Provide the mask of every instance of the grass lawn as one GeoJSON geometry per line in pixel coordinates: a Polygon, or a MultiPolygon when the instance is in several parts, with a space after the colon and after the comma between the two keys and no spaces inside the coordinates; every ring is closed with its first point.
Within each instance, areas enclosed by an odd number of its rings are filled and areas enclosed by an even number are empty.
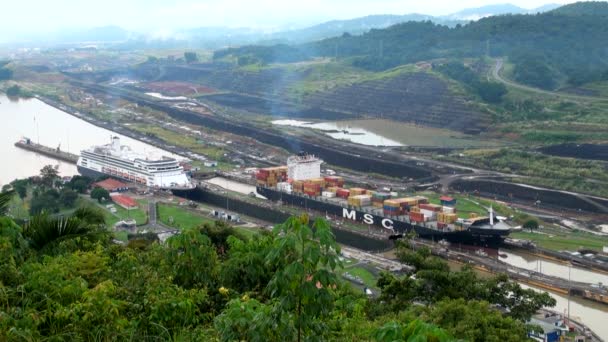
{"type": "Polygon", "coordinates": [[[108,227],[113,228],[114,224],[119,221],[124,220],[130,218],[135,219],[137,225],[145,224],[147,220],[147,213],[143,210],[138,208],[136,209],[127,210],[115,204],[114,205],[117,211],[113,213],[105,206],[113,202],[105,202],[100,204],[96,201],[90,201],[100,207],[103,211],[104,215],[106,219],[106,223],[108,227]]]}
{"type": "Polygon", "coordinates": [[[366,287],[373,289],[377,289],[376,282],[377,284],[377,277],[371,272],[367,269],[363,267],[359,266],[353,267],[346,267],[340,274],[349,273],[354,276],[358,276],[363,282],[366,287]]]}
{"type": "Polygon", "coordinates": [[[177,228],[184,229],[194,228],[206,223],[212,223],[216,220],[192,212],[176,206],[158,203],[158,207],[157,212],[159,220],[165,225],[177,228]]]}
{"type": "Polygon", "coordinates": [[[114,238],[120,241],[127,242],[128,240],[128,232],[124,231],[120,231],[118,232],[114,232],[114,238]]]}
{"type": "Polygon", "coordinates": [[[548,234],[544,234],[523,232],[517,232],[510,234],[514,238],[531,240],[541,247],[553,250],[568,250],[575,251],[580,248],[584,248],[596,250],[602,250],[602,246],[608,246],[608,238],[596,236],[595,235],[583,232],[571,232],[552,230],[542,230],[548,234]]]}

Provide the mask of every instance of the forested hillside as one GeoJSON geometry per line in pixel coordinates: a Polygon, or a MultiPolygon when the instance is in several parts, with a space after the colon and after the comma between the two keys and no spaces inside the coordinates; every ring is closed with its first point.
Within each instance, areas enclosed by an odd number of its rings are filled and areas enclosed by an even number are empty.
{"type": "Polygon", "coordinates": [[[515,63],[514,77],[519,82],[547,89],[551,89],[564,84],[577,85],[593,81],[608,80],[608,33],[608,3],[589,2],[576,4],[545,13],[533,15],[506,15],[490,17],[464,25],[451,28],[429,22],[409,22],[392,26],[386,29],[376,29],[362,35],[353,35],[346,33],[341,36],[290,48],[266,46],[255,49],[246,47],[217,52],[215,58],[222,57],[228,53],[262,63],[291,62],[317,56],[344,59],[355,66],[369,70],[378,71],[409,63],[440,58],[457,58],[489,56],[498,57],[506,56],[515,63]]]}
{"type": "Polygon", "coordinates": [[[0,341],[349,341],[451,341],[455,340],[484,341],[525,341],[532,326],[524,324],[538,308],[556,303],[549,295],[523,289],[503,276],[481,279],[470,267],[453,273],[446,263],[431,256],[428,250],[411,251],[402,247],[399,251],[400,259],[416,268],[414,273],[382,273],[377,283],[380,292],[377,297],[368,297],[337,275],[346,263],[355,261],[343,258],[326,221],[309,222],[306,216],[292,218],[269,233],[246,237],[221,222],[185,230],[162,243],[154,239],[133,239],[125,246],[112,243],[101,213],[84,207],[68,217],[53,217],[42,213],[19,225],[6,215],[12,192],[0,193],[0,341]]]}

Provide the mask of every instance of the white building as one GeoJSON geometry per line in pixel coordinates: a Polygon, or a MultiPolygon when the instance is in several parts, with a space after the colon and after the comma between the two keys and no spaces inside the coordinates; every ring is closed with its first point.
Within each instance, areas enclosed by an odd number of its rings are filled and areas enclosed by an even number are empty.
{"type": "Polygon", "coordinates": [[[322,160],[312,155],[305,155],[303,156],[293,156],[289,157],[287,161],[288,171],[288,178],[295,180],[304,180],[316,178],[321,178],[321,165],[323,162],[322,160]]]}

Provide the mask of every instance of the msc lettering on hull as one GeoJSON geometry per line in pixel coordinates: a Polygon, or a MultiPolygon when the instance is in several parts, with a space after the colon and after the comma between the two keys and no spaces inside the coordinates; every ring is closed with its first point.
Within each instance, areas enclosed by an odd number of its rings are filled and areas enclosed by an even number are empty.
{"type": "Polygon", "coordinates": [[[394,226],[394,222],[391,219],[383,218],[367,213],[362,213],[355,210],[350,210],[346,208],[343,208],[343,217],[350,220],[362,222],[369,225],[374,225],[381,226],[387,229],[393,230],[394,226]]]}

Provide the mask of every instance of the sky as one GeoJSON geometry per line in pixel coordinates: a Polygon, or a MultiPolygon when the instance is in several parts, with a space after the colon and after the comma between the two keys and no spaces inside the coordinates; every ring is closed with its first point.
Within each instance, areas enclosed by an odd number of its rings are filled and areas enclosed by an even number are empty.
{"type": "Polygon", "coordinates": [[[334,19],[346,19],[373,14],[398,14],[417,13],[433,15],[446,15],[463,9],[491,4],[508,2],[524,8],[534,8],[547,3],[567,4],[575,1],[561,0],[500,0],[496,1],[480,0],[434,0],[430,1],[410,0],[94,0],[19,0],[15,1],[3,1],[0,17],[0,36],[46,33],[63,29],[75,29],[114,25],[140,32],[211,26],[270,28],[277,27],[299,27],[334,19]]]}

